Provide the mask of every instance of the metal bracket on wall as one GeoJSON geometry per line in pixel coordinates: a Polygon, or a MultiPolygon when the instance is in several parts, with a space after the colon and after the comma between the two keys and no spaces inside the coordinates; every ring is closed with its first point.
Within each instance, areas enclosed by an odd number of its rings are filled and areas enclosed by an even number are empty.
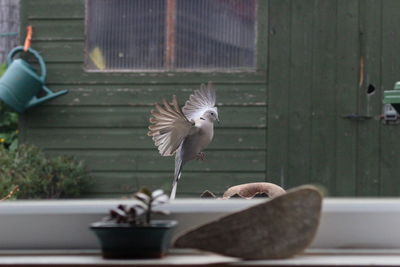
{"type": "Polygon", "coordinates": [[[372,119],[372,116],[363,115],[357,114],[346,114],[348,115],[343,115],[342,118],[343,118],[356,121],[363,121],[367,120],[372,119]]]}

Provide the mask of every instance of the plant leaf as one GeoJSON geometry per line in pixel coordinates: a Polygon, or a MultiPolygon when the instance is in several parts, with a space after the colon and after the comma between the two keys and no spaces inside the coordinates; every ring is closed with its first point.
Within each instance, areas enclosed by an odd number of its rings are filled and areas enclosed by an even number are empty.
{"type": "Polygon", "coordinates": [[[144,187],[139,191],[139,192],[144,194],[148,196],[149,198],[152,197],[152,193],[148,188],[144,187]]]}
{"type": "Polygon", "coordinates": [[[141,192],[138,192],[134,194],[134,197],[140,201],[147,204],[150,200],[150,197],[148,195],[141,192]]]}
{"type": "Polygon", "coordinates": [[[131,206],[127,212],[128,213],[130,217],[134,218],[136,217],[138,213],[136,207],[137,206],[132,206],[132,208],[131,206]]]}
{"type": "Polygon", "coordinates": [[[9,148],[10,151],[15,151],[18,147],[18,139],[14,139],[16,140],[13,140],[9,148]]]}
{"type": "Polygon", "coordinates": [[[112,218],[116,218],[120,216],[122,217],[126,216],[125,212],[123,210],[119,209],[113,209],[111,210],[110,211],[110,217],[112,218]]]}
{"type": "Polygon", "coordinates": [[[163,204],[167,202],[168,202],[169,199],[167,195],[163,194],[165,195],[161,195],[157,197],[158,198],[154,200],[153,203],[155,205],[163,204]]]}
{"type": "Polygon", "coordinates": [[[5,71],[6,71],[7,67],[6,63],[2,63],[4,64],[0,64],[0,78],[2,76],[5,71]]]}
{"type": "Polygon", "coordinates": [[[147,210],[147,205],[143,204],[145,203],[139,202],[141,203],[138,203],[134,205],[133,206],[133,207],[138,208],[142,210],[147,210]]]}
{"type": "Polygon", "coordinates": [[[163,195],[164,195],[164,191],[162,189],[158,189],[158,190],[153,191],[151,195],[153,199],[155,199],[163,195]]]}
{"type": "Polygon", "coordinates": [[[122,204],[118,205],[117,209],[118,208],[119,210],[123,210],[121,211],[127,212],[127,207],[128,209],[127,205],[122,204]]]}

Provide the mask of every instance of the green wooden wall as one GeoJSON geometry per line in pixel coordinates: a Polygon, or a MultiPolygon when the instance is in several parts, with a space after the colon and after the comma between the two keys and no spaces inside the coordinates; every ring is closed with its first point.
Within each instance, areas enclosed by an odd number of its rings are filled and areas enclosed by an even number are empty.
{"type": "Polygon", "coordinates": [[[330,195],[347,196],[400,196],[400,134],[399,125],[384,125],[381,119],[383,91],[392,89],[395,81],[400,80],[400,17],[397,13],[400,9],[400,1],[390,0],[365,0],[309,1],[271,0],[269,13],[268,110],[268,176],[278,183],[291,187],[305,183],[313,183],[323,185],[330,195]],[[353,120],[345,118],[348,114],[354,114],[372,117],[365,120],[353,120]]]}
{"type": "Polygon", "coordinates": [[[22,5],[22,30],[28,23],[34,26],[33,47],[41,52],[48,65],[48,85],[52,90],[70,89],[69,94],[28,112],[21,119],[21,141],[39,145],[51,154],[73,154],[87,162],[96,182],[88,196],[99,197],[123,195],[143,185],[170,189],[173,166],[173,158],[160,158],[146,132],[149,110],[155,101],[176,93],[182,104],[198,85],[212,79],[218,91],[218,102],[222,123],[217,126],[214,142],[207,151],[207,161],[188,163],[178,190],[178,196],[195,196],[207,189],[221,194],[228,186],[246,182],[271,181],[288,188],[305,183],[319,184],[325,187],[330,195],[351,196],[400,195],[400,133],[398,125],[384,125],[381,120],[383,91],[391,89],[395,81],[400,80],[400,0],[259,0],[258,55],[258,71],[249,73],[91,73],[83,71],[84,45],[84,0],[23,0],[22,5]],[[345,118],[349,113],[372,117],[359,121],[345,118]]]}
{"type": "MultiPolygon", "coordinates": [[[[214,141],[206,152],[206,162],[191,162],[186,165],[178,190],[178,196],[199,196],[205,189],[221,195],[229,186],[247,182],[265,181],[266,165],[266,75],[265,66],[266,56],[258,62],[259,71],[247,73],[92,73],[83,71],[84,50],[85,12],[84,0],[26,0],[22,2],[22,30],[28,24],[32,25],[34,30],[32,47],[41,52],[47,64],[48,72],[48,87],[54,90],[69,89],[69,94],[30,110],[21,119],[21,142],[37,144],[51,154],[71,154],[86,161],[94,177],[94,184],[88,197],[106,197],[127,195],[142,186],[161,187],[169,191],[172,183],[174,158],[160,156],[147,132],[149,113],[154,103],[176,94],[182,105],[193,90],[199,88],[200,84],[213,81],[217,90],[218,103],[221,122],[216,128],[214,141]]],[[[259,25],[258,30],[265,34],[266,16],[259,25]]],[[[259,39],[260,48],[265,47],[266,36],[259,39]]],[[[266,13],[266,5],[262,4],[259,12],[266,13]]]]}

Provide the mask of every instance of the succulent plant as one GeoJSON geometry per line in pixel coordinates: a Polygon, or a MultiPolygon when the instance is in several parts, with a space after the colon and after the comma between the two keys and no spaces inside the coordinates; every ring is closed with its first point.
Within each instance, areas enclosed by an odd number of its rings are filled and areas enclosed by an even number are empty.
{"type": "Polygon", "coordinates": [[[151,192],[148,188],[143,188],[132,196],[139,202],[132,205],[125,205],[121,204],[117,206],[117,208],[110,210],[109,215],[106,219],[108,221],[112,221],[116,223],[126,223],[132,225],[149,225],[151,222],[151,218],[153,213],[160,213],[165,214],[168,212],[162,211],[154,211],[153,207],[162,204],[166,203],[168,200],[168,196],[160,189],[151,192]]]}

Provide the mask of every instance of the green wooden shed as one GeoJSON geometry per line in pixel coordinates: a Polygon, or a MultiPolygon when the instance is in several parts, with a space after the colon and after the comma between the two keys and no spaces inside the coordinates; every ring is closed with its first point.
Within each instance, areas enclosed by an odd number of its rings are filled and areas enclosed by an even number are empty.
{"type": "MultiPolygon", "coordinates": [[[[201,83],[212,81],[217,91],[220,124],[216,126],[214,141],[206,151],[206,162],[190,162],[185,168],[177,195],[198,197],[205,189],[220,194],[228,187],[242,183],[263,181],[272,182],[288,188],[307,183],[320,184],[333,196],[400,196],[400,129],[395,120],[387,124],[381,116],[383,112],[382,95],[384,90],[390,90],[400,77],[400,1],[392,0],[259,0],[255,2],[255,61],[248,63],[249,68],[198,69],[172,68],[161,70],[104,70],[103,62],[109,55],[91,50],[91,27],[96,23],[107,33],[109,27],[90,20],[90,0],[21,0],[21,39],[28,24],[34,28],[32,47],[43,55],[48,67],[48,87],[55,91],[68,89],[70,93],[43,105],[29,110],[20,119],[20,142],[37,144],[51,154],[71,154],[86,161],[95,180],[88,197],[109,197],[126,195],[142,186],[159,187],[170,190],[174,165],[172,157],[161,157],[146,133],[150,109],[154,103],[175,93],[182,104],[201,83]],[[98,69],[94,70],[88,61],[92,52],[98,69]]],[[[167,35],[164,39],[166,50],[175,48],[167,37],[176,33],[167,27],[167,35]]],[[[167,14],[171,4],[178,5],[180,1],[164,1],[167,14]]],[[[120,47],[120,56],[124,57],[130,50],[120,47]]],[[[167,65],[174,60],[166,56],[163,60],[167,65]]],[[[246,12],[238,12],[247,22],[246,12]]],[[[166,19],[167,26],[177,23],[166,19]]],[[[203,53],[211,51],[204,47],[203,53]]]]}

